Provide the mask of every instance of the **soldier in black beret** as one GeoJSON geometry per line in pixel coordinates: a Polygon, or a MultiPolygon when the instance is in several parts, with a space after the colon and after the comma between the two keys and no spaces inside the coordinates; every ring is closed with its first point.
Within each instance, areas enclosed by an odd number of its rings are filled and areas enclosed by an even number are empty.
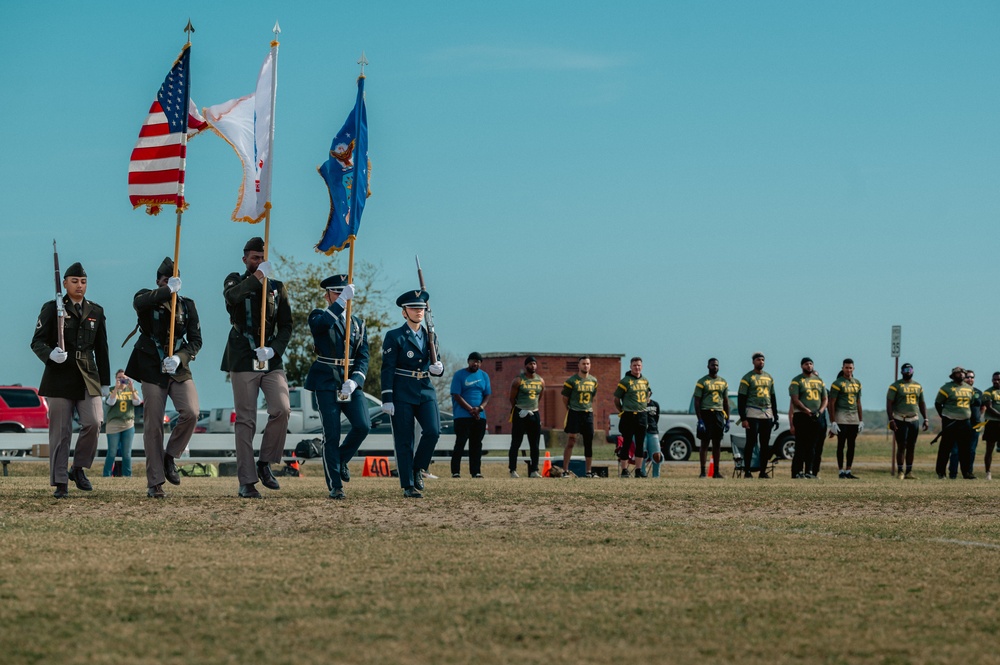
{"type": "Polygon", "coordinates": [[[134,296],[133,305],[138,317],[137,327],[141,332],[131,354],[125,374],[141,381],[145,400],[143,441],[146,461],[147,493],[152,499],[165,497],[162,487],[165,480],[178,486],[180,478],[174,461],[185,449],[194,431],[199,415],[199,401],[190,366],[203,345],[199,317],[194,300],[178,295],[182,285],[180,277],[174,277],[174,262],[167,256],[156,271],[156,289],[141,289],[134,296]],[[179,413],[165,450],[163,430],[158,424],[162,422],[168,396],[179,413]],[[169,328],[173,295],[177,293],[174,314],[174,347],[169,348],[169,328]]]}
{"type": "Polygon", "coordinates": [[[223,293],[232,325],[221,366],[222,371],[229,373],[234,395],[237,468],[241,498],[262,498],[255,485],[258,480],[267,488],[276,490],[280,487],[270,468],[270,464],[280,462],[283,453],[290,410],[287,380],[282,366],[282,356],[290,340],[292,331],[292,315],[285,286],[279,281],[267,278],[272,270],[271,262],[265,260],[263,239],[255,236],[245,244],[242,259],[246,269],[243,273],[234,272],[225,277],[223,293]],[[255,470],[253,440],[256,429],[257,403],[260,392],[264,395],[268,412],[268,420],[263,432],[259,458],[255,470]],[[266,303],[264,339],[261,339],[262,296],[266,303]],[[263,294],[265,280],[267,292],[263,294]]]}
{"type": "Polygon", "coordinates": [[[101,399],[110,395],[110,369],[105,316],[102,306],[86,299],[87,275],[81,263],[74,263],[64,272],[62,304],[65,310],[64,335],[65,349],[58,347],[58,315],[55,301],[48,301],[42,306],[31,343],[32,350],[45,366],[38,393],[48,399],[50,420],[49,433],[50,484],[55,487],[54,497],[60,498],[68,497],[68,481],[73,480],[79,490],[90,491],[94,488],[83,470],[91,467],[95,457],[103,414],[101,399]],[[69,458],[74,412],[78,413],[81,426],[71,469],[67,469],[69,458]]]}

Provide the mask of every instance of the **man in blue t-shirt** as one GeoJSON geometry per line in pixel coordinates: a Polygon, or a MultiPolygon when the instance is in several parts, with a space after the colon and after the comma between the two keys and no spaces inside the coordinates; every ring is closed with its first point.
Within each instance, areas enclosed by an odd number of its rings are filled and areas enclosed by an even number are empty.
{"type": "Polygon", "coordinates": [[[491,390],[489,376],[481,370],[482,356],[477,352],[472,352],[468,357],[468,367],[456,372],[451,382],[451,392],[456,440],[451,463],[452,478],[459,478],[462,457],[467,441],[469,445],[469,459],[470,473],[473,478],[482,478],[481,469],[482,444],[486,431],[486,418],[485,409],[491,394],[491,390]]]}

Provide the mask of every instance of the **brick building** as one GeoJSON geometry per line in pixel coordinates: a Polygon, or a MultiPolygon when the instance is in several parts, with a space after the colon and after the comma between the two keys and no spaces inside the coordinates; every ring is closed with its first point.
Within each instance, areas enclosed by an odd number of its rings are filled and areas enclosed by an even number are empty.
{"type": "MultiPolygon", "coordinates": [[[[481,368],[490,376],[492,395],[488,412],[488,434],[509,434],[511,430],[509,401],[508,397],[511,384],[523,370],[525,358],[530,355],[535,357],[538,362],[537,373],[545,380],[546,388],[541,397],[539,408],[542,429],[563,429],[566,411],[561,396],[563,382],[578,371],[578,360],[583,354],[526,352],[522,353],[494,353],[482,353],[484,360],[481,368]]],[[[622,365],[623,354],[588,354],[592,361],[591,372],[598,380],[598,390],[594,405],[594,429],[606,430],[610,414],[614,412],[613,392],[623,374],[622,365]]]]}

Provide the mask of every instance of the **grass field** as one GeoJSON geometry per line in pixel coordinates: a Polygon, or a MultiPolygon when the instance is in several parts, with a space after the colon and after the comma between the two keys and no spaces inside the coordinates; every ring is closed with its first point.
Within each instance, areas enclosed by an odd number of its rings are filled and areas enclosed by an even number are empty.
{"type": "Polygon", "coordinates": [[[503,464],[487,464],[485,480],[429,480],[425,500],[404,501],[395,480],[362,478],[356,463],[346,502],[328,501],[318,464],[308,463],[304,478],[282,478],[283,489],[260,501],[237,500],[235,479],[188,478],[163,501],[145,499],[143,478],[94,478],[95,492],[53,500],[43,464],[11,465],[11,477],[0,478],[0,663],[476,663],[745,662],[902,663],[997,662],[998,623],[996,573],[1000,564],[999,481],[938,481],[927,464],[931,449],[923,445],[916,482],[891,479],[880,439],[863,445],[858,481],[841,481],[827,468],[819,481],[790,480],[785,462],[774,480],[698,480],[696,465],[671,465],[663,479],[510,480],[503,464]]]}

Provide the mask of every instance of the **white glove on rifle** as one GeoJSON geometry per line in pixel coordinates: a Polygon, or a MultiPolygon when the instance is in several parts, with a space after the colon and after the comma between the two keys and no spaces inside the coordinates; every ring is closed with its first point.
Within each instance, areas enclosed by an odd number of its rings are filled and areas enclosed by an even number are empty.
{"type": "Polygon", "coordinates": [[[519,412],[519,417],[524,418],[531,416],[533,412],[529,410],[523,409],[522,408],[519,412]]]}
{"type": "Polygon", "coordinates": [[[58,364],[64,363],[68,358],[68,353],[59,347],[55,347],[49,354],[49,358],[54,362],[58,364]]]}
{"type": "Polygon", "coordinates": [[[262,347],[255,349],[256,356],[260,362],[266,361],[274,357],[274,350],[270,347],[262,347]]]}
{"type": "Polygon", "coordinates": [[[439,362],[432,363],[429,367],[429,373],[434,376],[442,376],[444,371],[442,362],[438,361],[439,362]]]}
{"type": "Polygon", "coordinates": [[[178,277],[170,277],[167,281],[167,285],[171,292],[172,293],[177,293],[181,288],[181,279],[178,277]]]}
{"type": "Polygon", "coordinates": [[[394,407],[393,403],[389,402],[383,402],[381,405],[381,411],[387,414],[391,417],[394,416],[394,407]]]}
{"type": "Polygon", "coordinates": [[[349,396],[355,391],[357,387],[357,383],[349,378],[348,380],[344,381],[342,387],[340,391],[344,396],[349,396]]]}
{"type": "Polygon", "coordinates": [[[336,300],[341,303],[342,306],[346,307],[346,303],[352,299],[355,293],[355,289],[353,284],[347,284],[336,300]]]}
{"type": "Polygon", "coordinates": [[[180,360],[178,356],[173,355],[168,357],[164,358],[163,363],[163,367],[167,374],[174,374],[178,369],[180,364],[180,360]]]}
{"type": "Polygon", "coordinates": [[[834,422],[830,424],[829,428],[829,432],[834,435],[839,434],[840,430],[839,425],[835,422],[834,422]]]}

